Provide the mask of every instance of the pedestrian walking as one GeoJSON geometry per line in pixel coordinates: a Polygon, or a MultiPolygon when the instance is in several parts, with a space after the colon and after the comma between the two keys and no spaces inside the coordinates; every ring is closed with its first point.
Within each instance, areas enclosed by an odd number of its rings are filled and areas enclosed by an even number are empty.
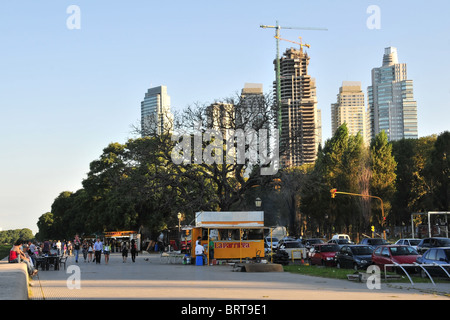
{"type": "Polygon", "coordinates": [[[109,243],[110,242],[106,242],[104,246],[103,245],[103,250],[105,262],[105,264],[108,264],[109,260],[110,253],[111,251],[111,247],[109,243]]]}
{"type": "Polygon", "coordinates": [[[124,241],[121,248],[122,255],[123,261],[123,263],[126,263],[128,255],[128,246],[126,242],[124,241]]]}
{"type": "Polygon", "coordinates": [[[89,243],[88,250],[88,263],[92,262],[93,248],[93,247],[92,243],[89,243]]]}
{"type": "Polygon", "coordinates": [[[79,253],[81,246],[80,239],[79,241],[78,235],[76,235],[73,246],[74,246],[74,250],[75,258],[76,263],[78,263],[79,253]]]}
{"type": "Polygon", "coordinates": [[[59,255],[60,257],[62,253],[61,248],[62,250],[62,244],[60,240],[59,239],[56,243],[56,248],[58,257],[59,255]]]}
{"type": "Polygon", "coordinates": [[[100,238],[97,238],[97,240],[94,245],[94,249],[95,257],[96,264],[100,264],[101,260],[101,255],[103,248],[103,244],[100,240],[100,238]]]}
{"type": "Polygon", "coordinates": [[[82,247],[82,251],[85,264],[86,263],[88,254],[88,245],[86,241],[87,240],[83,240],[82,247]]]}
{"type": "Polygon", "coordinates": [[[136,258],[137,248],[137,246],[134,239],[132,239],[131,242],[130,250],[131,254],[132,262],[134,263],[136,258]]]}

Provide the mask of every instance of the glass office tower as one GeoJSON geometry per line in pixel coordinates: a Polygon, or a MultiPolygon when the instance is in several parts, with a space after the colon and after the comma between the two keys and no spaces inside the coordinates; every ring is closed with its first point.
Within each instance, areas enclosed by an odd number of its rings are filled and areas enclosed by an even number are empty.
{"type": "Polygon", "coordinates": [[[160,87],[150,88],[145,95],[144,99],[141,103],[141,124],[142,136],[159,135],[163,133],[170,133],[173,129],[173,115],[170,110],[170,97],[167,93],[167,86],[158,86],[160,87]]]}
{"type": "Polygon", "coordinates": [[[413,94],[413,81],[407,79],[407,68],[405,63],[398,63],[397,49],[393,47],[387,47],[383,57],[383,63],[381,67],[372,69],[372,86],[368,86],[368,113],[370,117],[369,124],[372,139],[380,132],[384,130],[391,142],[405,138],[418,138],[417,109],[417,103],[414,99],[413,94]]]}

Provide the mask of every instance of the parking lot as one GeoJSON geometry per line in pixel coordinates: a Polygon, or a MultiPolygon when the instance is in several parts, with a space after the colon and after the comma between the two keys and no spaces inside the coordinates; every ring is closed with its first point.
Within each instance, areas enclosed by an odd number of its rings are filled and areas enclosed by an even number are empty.
{"type": "Polygon", "coordinates": [[[445,279],[450,281],[450,239],[442,237],[433,237],[422,239],[414,239],[404,238],[392,243],[380,238],[364,238],[357,244],[351,241],[349,235],[337,235],[327,241],[322,239],[295,239],[291,238],[275,239],[267,239],[266,252],[270,254],[270,248],[272,244],[274,262],[286,264],[300,260],[308,260],[312,265],[316,265],[348,269],[352,269],[356,272],[367,270],[369,266],[377,266],[382,272],[389,271],[394,271],[407,277],[412,283],[411,276],[418,276],[429,279],[432,284],[435,279],[445,279]]]}

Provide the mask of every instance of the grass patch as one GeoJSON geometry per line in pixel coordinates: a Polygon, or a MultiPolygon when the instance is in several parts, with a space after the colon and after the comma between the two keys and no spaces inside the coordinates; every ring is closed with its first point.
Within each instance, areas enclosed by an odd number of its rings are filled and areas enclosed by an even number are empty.
{"type": "Polygon", "coordinates": [[[0,260],[3,260],[4,258],[9,256],[9,252],[12,246],[13,245],[7,244],[0,244],[0,260]]]}
{"type": "Polygon", "coordinates": [[[355,271],[348,269],[340,269],[332,267],[313,266],[309,265],[288,265],[284,267],[284,271],[288,272],[301,274],[305,275],[321,277],[337,279],[347,279],[347,274],[353,273],[355,271]]]}
{"type": "MultiPolygon", "coordinates": [[[[294,273],[311,276],[334,279],[348,280],[347,275],[355,273],[354,269],[339,269],[335,267],[327,267],[312,265],[298,265],[292,264],[283,267],[285,272],[289,272],[294,273]]],[[[394,272],[387,272],[388,275],[399,275],[402,277],[398,279],[391,279],[385,280],[383,270],[381,270],[381,281],[387,283],[410,283],[408,277],[404,274],[398,274],[394,272]]],[[[428,278],[422,278],[416,274],[410,274],[411,278],[414,283],[432,283],[428,278]]],[[[448,279],[437,278],[433,278],[434,283],[449,283],[448,279]]],[[[364,270],[360,270],[357,272],[363,273],[367,272],[364,270]]]]}

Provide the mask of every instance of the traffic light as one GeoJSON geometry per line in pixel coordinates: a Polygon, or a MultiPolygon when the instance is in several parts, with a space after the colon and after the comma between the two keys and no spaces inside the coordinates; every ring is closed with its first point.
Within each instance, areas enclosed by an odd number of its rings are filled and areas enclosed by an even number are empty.
{"type": "Polygon", "coordinates": [[[371,226],[371,231],[374,232],[375,230],[374,226],[371,226]]]}
{"type": "Polygon", "coordinates": [[[335,189],[331,189],[330,191],[331,195],[331,198],[335,198],[335,197],[337,190],[338,189],[333,188],[335,189]]]}

